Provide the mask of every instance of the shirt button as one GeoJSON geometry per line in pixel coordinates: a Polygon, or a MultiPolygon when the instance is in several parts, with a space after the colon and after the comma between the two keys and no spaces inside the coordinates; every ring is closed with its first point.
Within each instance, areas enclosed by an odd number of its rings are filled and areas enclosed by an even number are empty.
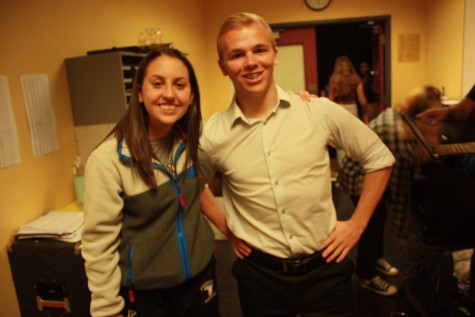
{"type": "Polygon", "coordinates": [[[268,153],[268,156],[271,156],[271,151],[268,151],[267,155],[268,153]]]}
{"type": "Polygon", "coordinates": [[[293,235],[289,235],[289,239],[293,239],[294,236],[293,235]]]}
{"type": "Polygon", "coordinates": [[[284,214],[286,213],[286,209],[284,208],[282,208],[281,213],[284,214]]]}
{"type": "Polygon", "coordinates": [[[275,182],[276,187],[279,183],[279,181],[277,179],[275,182]]]}

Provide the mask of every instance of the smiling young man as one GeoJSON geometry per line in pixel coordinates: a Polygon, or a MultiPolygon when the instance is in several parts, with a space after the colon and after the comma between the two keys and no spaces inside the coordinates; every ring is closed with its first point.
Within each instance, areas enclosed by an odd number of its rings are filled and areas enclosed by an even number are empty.
{"type": "MultiPolygon", "coordinates": [[[[273,316],[354,316],[355,308],[351,280],[354,267],[347,255],[361,236],[386,185],[394,159],[391,153],[375,134],[358,119],[326,98],[313,98],[308,103],[296,95],[285,91],[274,83],[273,69],[277,62],[278,51],[269,26],[261,17],[250,13],[240,13],[228,17],[222,25],[218,35],[219,65],[224,75],[229,77],[235,89],[234,100],[227,110],[214,115],[206,122],[200,144],[209,157],[208,165],[202,169],[221,172],[225,211],[228,225],[235,236],[245,241],[248,245],[232,244],[238,258],[233,267],[233,274],[237,279],[243,316],[273,316]],[[362,197],[349,221],[337,221],[335,208],[332,201],[328,144],[343,150],[363,164],[366,174],[362,197]]],[[[202,203],[207,204],[213,197],[206,192],[202,196],[202,203]]]]}

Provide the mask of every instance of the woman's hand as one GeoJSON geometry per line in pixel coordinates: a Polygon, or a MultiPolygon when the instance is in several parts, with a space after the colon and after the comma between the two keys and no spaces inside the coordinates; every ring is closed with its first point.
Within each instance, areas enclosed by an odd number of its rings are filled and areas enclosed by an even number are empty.
{"type": "Polygon", "coordinates": [[[243,259],[251,254],[252,251],[245,241],[237,237],[229,230],[228,235],[227,233],[228,240],[230,243],[232,247],[234,252],[239,259],[243,259]]]}
{"type": "Polygon", "coordinates": [[[311,94],[307,91],[297,91],[299,92],[295,92],[302,100],[307,102],[311,101],[311,98],[317,98],[318,96],[311,94]]]}

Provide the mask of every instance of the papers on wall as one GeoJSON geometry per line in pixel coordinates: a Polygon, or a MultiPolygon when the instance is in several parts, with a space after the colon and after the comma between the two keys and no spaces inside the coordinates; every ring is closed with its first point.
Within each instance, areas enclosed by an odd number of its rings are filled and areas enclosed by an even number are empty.
{"type": "Polygon", "coordinates": [[[50,211],[44,215],[22,226],[20,226],[15,234],[16,238],[20,239],[35,238],[47,238],[56,239],[68,242],[76,242],[80,241],[82,228],[84,224],[84,212],[80,211],[79,212],[65,211],[50,211]]]}
{"type": "Polygon", "coordinates": [[[420,34],[403,34],[399,36],[399,62],[418,62],[420,58],[420,34]]]}
{"type": "Polygon", "coordinates": [[[29,122],[30,131],[34,154],[35,157],[42,156],[58,150],[59,146],[56,131],[56,121],[52,106],[47,75],[22,75],[21,79],[26,109],[29,122]]]}
{"type": "Polygon", "coordinates": [[[4,75],[0,75],[0,168],[4,168],[16,164],[20,164],[20,157],[18,136],[17,129],[13,113],[11,99],[7,77],[4,75]]]}

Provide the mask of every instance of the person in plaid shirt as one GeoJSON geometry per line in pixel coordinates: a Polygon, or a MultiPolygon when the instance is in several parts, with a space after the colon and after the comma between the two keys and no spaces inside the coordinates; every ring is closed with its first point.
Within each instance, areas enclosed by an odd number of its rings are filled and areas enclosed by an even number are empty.
{"type": "MultiPolygon", "coordinates": [[[[418,142],[400,115],[407,111],[412,117],[430,108],[438,108],[442,107],[440,90],[431,86],[414,88],[404,102],[393,107],[386,109],[370,122],[369,126],[382,140],[392,152],[396,159],[392,174],[385,192],[358,244],[358,252],[356,264],[356,274],[361,280],[361,286],[378,294],[388,296],[398,293],[397,287],[382,279],[379,273],[389,276],[394,276],[398,274],[398,270],[383,258],[384,244],[384,225],[388,209],[394,213],[396,232],[396,246],[404,250],[408,246],[409,222],[409,213],[412,208],[412,186],[419,163],[428,159],[428,155],[418,146],[418,142]]],[[[358,162],[349,157],[345,156],[338,174],[337,184],[352,197],[354,204],[358,201],[362,186],[363,171],[358,162]]]]}

